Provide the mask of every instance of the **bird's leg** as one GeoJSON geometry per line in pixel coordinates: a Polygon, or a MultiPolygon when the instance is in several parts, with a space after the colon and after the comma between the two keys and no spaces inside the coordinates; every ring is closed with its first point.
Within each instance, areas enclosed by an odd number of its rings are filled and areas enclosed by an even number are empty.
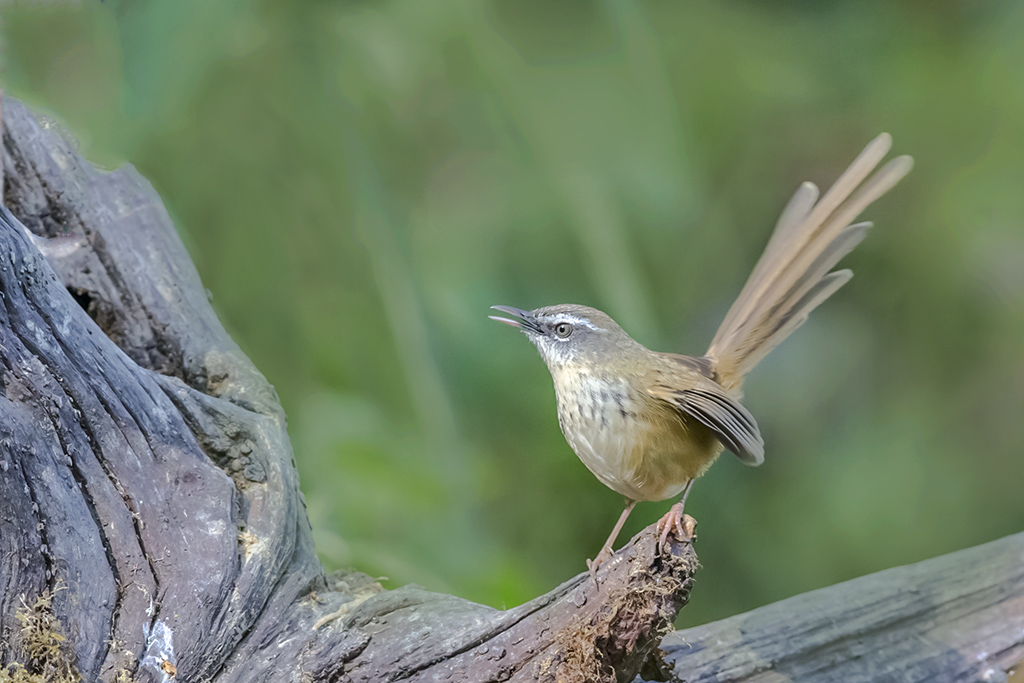
{"type": "Polygon", "coordinates": [[[592,577],[601,563],[602,563],[611,557],[613,553],[613,545],[637,501],[633,500],[627,500],[626,506],[603,547],[597,556],[594,560],[587,560],[587,565],[592,577]]]}
{"type": "Polygon", "coordinates": [[[675,531],[678,538],[684,541],[693,540],[695,522],[692,517],[684,514],[685,504],[694,480],[691,479],[684,489],[682,497],[679,502],[675,503],[666,514],[659,521],[656,528],[659,533],[658,551],[664,548],[670,532],[675,531]]]}

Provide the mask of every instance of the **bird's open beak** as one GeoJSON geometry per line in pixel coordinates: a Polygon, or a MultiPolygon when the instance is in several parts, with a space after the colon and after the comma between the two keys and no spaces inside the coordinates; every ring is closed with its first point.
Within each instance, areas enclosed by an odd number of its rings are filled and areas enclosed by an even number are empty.
{"type": "Polygon", "coordinates": [[[492,319],[518,328],[531,333],[542,334],[542,330],[530,311],[508,306],[492,306],[491,308],[513,316],[516,319],[512,319],[498,316],[488,316],[492,319]]]}

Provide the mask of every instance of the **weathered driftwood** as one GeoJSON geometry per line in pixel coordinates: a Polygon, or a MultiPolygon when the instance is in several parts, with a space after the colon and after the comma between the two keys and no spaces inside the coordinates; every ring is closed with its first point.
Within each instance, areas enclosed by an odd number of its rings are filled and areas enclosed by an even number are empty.
{"type": "Polygon", "coordinates": [[[71,665],[83,680],[122,681],[350,681],[631,680],[686,600],[696,560],[691,543],[678,543],[656,556],[652,531],[642,533],[598,572],[598,584],[584,574],[525,605],[504,612],[411,586],[385,592],[370,578],[355,573],[326,578],[316,557],[279,402],[272,388],[225,333],[157,195],[131,167],[105,173],[83,162],[56,126],[41,122],[19,103],[7,100],[3,109],[4,208],[0,216],[0,666],[17,663],[55,679],[71,665]],[[342,615],[316,630],[314,623],[341,608],[342,615]],[[45,629],[62,631],[65,641],[48,638],[45,629]]]}
{"type": "Polygon", "coordinates": [[[1006,683],[1006,673],[1017,663],[1024,665],[1024,532],[991,543],[905,567],[899,567],[798,596],[727,619],[668,635],[662,643],[672,670],[671,680],[689,683],[836,683],[973,682],[1006,683]]]}

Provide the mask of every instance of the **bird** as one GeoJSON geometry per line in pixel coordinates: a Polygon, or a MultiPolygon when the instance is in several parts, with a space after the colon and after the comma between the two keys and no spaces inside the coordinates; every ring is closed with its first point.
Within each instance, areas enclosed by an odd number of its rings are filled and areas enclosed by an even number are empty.
{"type": "Polygon", "coordinates": [[[758,262],[725,317],[704,355],[697,357],[652,351],[633,339],[607,313],[584,305],[562,304],[526,310],[508,306],[491,307],[511,317],[488,316],[519,329],[535,345],[550,372],[555,389],[559,427],[570,447],[600,482],[625,497],[626,506],[598,555],[587,563],[592,573],[613,554],[613,544],[637,502],[680,498],[658,522],[659,548],[663,548],[670,532],[687,541],[693,534],[693,520],[683,513],[692,483],[727,449],[746,465],[757,466],[764,462],[764,442],[755,419],[741,401],[744,378],[770,351],[804,323],[810,313],[852,278],[851,270],[831,270],[867,235],[871,222],[852,222],[869,205],[893,187],[913,168],[911,156],[898,156],[873,173],[892,147],[890,134],[876,136],[822,197],[815,183],[803,182],[785,207],[758,262]]]}

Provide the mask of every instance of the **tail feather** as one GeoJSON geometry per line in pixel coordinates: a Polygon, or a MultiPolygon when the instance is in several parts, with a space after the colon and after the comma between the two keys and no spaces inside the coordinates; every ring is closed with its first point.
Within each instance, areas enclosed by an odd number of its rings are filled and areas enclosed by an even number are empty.
{"type": "Polygon", "coordinates": [[[762,343],[755,346],[745,359],[745,367],[752,368],[780,343],[806,321],[811,311],[828,298],[851,279],[853,274],[851,270],[846,269],[830,273],[817,282],[800,302],[792,307],[787,314],[778,316],[777,324],[765,337],[762,343]]]}
{"type": "Polygon", "coordinates": [[[811,183],[803,183],[783,211],[765,251],[719,329],[707,353],[715,362],[718,374],[726,388],[739,388],[745,375],[772,349],[804,322],[811,311],[842,286],[853,275],[848,271],[828,272],[865,237],[870,223],[850,224],[866,207],[890,189],[911,170],[913,160],[906,156],[895,158],[869,179],[871,173],[891,147],[891,137],[884,133],[873,140],[819,201],[817,188],[811,183]]]}

